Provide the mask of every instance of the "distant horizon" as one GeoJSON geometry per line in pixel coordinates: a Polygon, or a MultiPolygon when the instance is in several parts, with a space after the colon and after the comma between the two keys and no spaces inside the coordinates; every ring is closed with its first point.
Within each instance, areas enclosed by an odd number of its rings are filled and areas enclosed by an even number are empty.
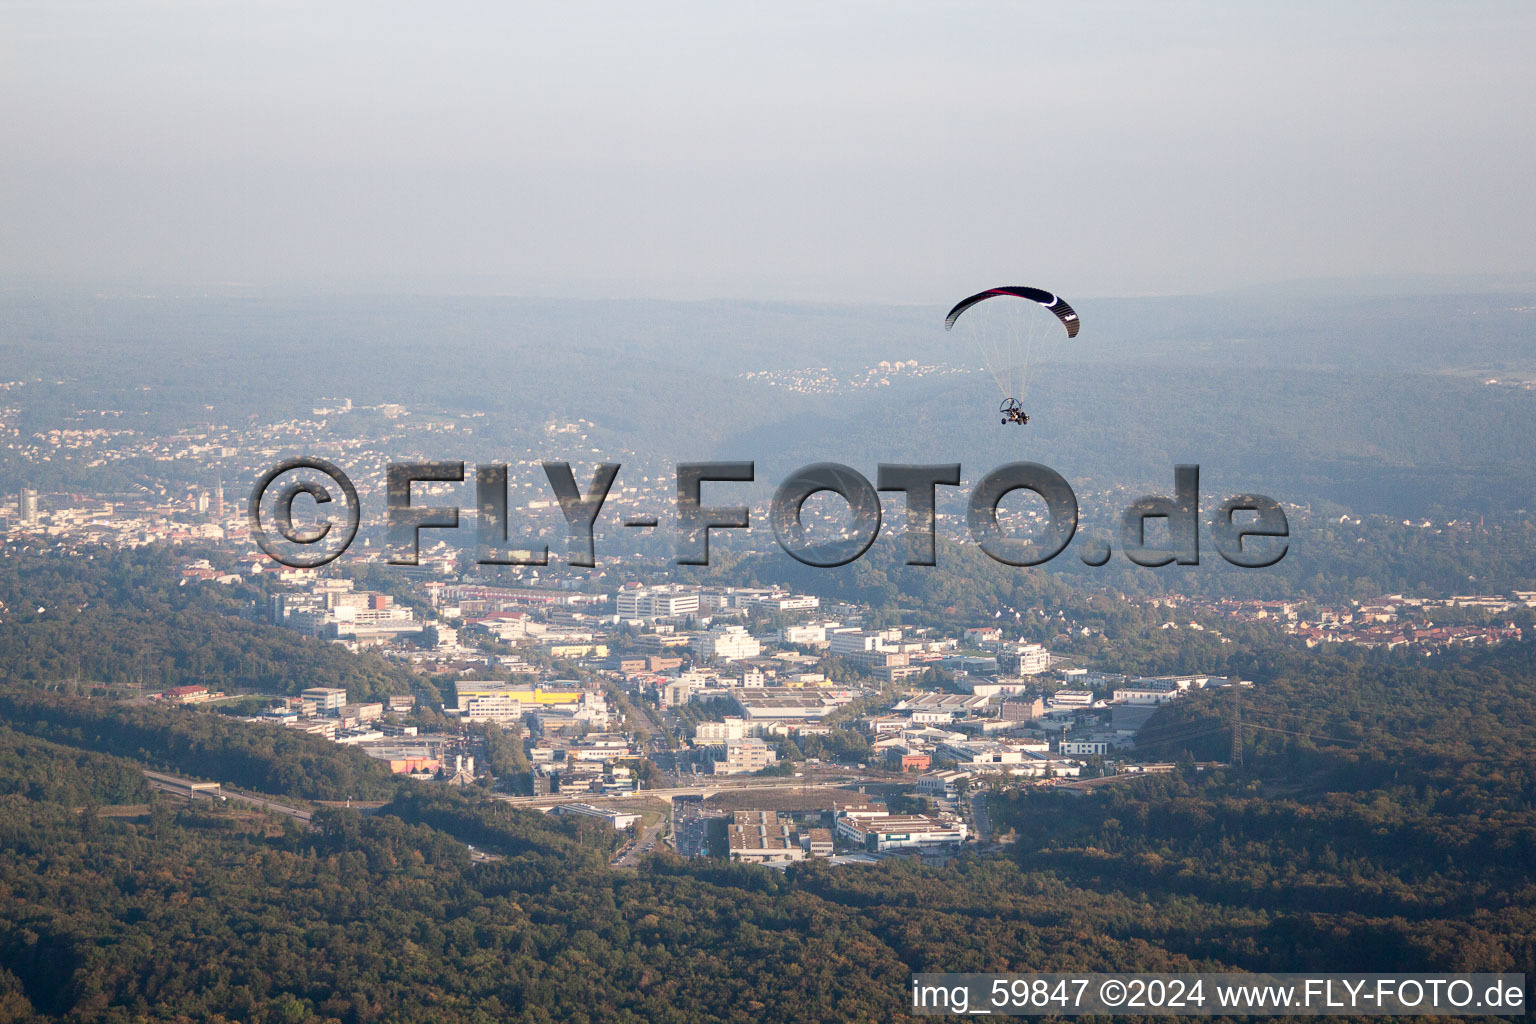
{"type": "MultiPolygon", "coordinates": [[[[887,298],[872,294],[751,293],[685,293],[663,290],[598,293],[598,282],[476,283],[474,277],[409,275],[409,281],[388,276],[352,281],[336,279],[255,281],[140,280],[104,278],[79,279],[57,276],[0,275],[0,294],[23,292],[62,295],[87,295],[101,299],[271,296],[275,298],[482,298],[606,302],[708,303],[712,302],[853,307],[925,308],[948,303],[959,295],[948,292],[921,299],[887,298]]],[[[1429,289],[1449,294],[1498,294],[1536,291],[1536,270],[1475,273],[1413,273],[1344,275],[1274,279],[1204,290],[1098,292],[1091,290],[1070,293],[1076,301],[1116,301],[1234,297],[1315,289],[1329,297],[1391,297],[1429,289]]],[[[1050,281],[1003,277],[973,283],[978,288],[1009,284],[1035,284],[1049,288],[1050,281]]]]}

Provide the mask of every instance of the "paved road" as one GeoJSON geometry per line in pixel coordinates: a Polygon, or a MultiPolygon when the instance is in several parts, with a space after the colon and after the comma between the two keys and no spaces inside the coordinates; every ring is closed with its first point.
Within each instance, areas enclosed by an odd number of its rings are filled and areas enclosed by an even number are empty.
{"type": "Polygon", "coordinates": [[[151,788],[188,798],[222,799],[259,807],[307,823],[311,820],[311,811],[280,802],[265,795],[244,793],[222,785],[216,792],[207,791],[210,783],[148,770],[142,770],[151,788]]]}
{"type": "Polygon", "coordinates": [[[901,783],[916,785],[910,776],[905,780],[889,776],[839,777],[821,780],[785,778],[763,779],[748,781],[717,781],[641,790],[631,794],[604,795],[588,793],[563,793],[541,796],[513,796],[505,794],[494,794],[495,798],[520,806],[546,807],[569,802],[597,803],[613,800],[629,800],[648,797],[670,800],[680,796],[700,796],[725,792],[821,789],[842,788],[862,782],[901,783]]]}
{"type": "MultiPolygon", "coordinates": [[[[154,771],[142,770],[151,788],[190,799],[222,799],[249,805],[292,818],[306,825],[311,822],[311,811],[283,803],[264,795],[244,793],[221,786],[219,793],[210,792],[207,788],[210,784],[154,771]]],[[[477,849],[466,843],[472,863],[492,863],[505,860],[503,856],[477,849]]],[[[380,805],[373,803],[371,807],[365,806],[358,808],[366,812],[380,805]]],[[[339,803],[330,802],[330,806],[345,806],[339,803]]]]}
{"type": "Polygon", "coordinates": [[[972,822],[977,840],[984,843],[991,838],[991,828],[986,805],[987,791],[981,791],[971,794],[970,799],[972,811],[972,822]]]}
{"type": "Polygon", "coordinates": [[[633,844],[619,857],[612,862],[612,867],[634,867],[638,865],[640,859],[654,848],[659,841],[664,825],[659,824],[646,827],[637,841],[633,844]]]}
{"type": "Polygon", "coordinates": [[[642,700],[625,694],[630,706],[641,720],[643,725],[650,734],[657,737],[662,735],[662,728],[654,719],[642,700]]]}

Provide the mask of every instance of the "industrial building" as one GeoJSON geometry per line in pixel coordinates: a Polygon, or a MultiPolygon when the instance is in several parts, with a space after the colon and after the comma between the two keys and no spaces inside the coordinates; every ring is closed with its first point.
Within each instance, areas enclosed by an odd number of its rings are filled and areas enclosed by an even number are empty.
{"type": "Polygon", "coordinates": [[[748,863],[772,863],[802,860],[808,852],[802,845],[791,821],[774,811],[737,811],[733,816],[733,822],[728,828],[728,844],[730,860],[748,863]]]}
{"type": "Polygon", "coordinates": [[[871,853],[877,853],[891,850],[962,844],[968,836],[967,826],[960,822],[948,823],[923,815],[887,815],[882,817],[860,818],[845,816],[838,819],[837,832],[840,838],[871,853]]]}

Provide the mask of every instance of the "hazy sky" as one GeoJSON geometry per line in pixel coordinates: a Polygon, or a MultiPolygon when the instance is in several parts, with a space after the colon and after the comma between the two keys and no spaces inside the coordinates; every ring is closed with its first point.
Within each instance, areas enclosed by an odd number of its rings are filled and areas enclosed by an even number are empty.
{"type": "Polygon", "coordinates": [[[1305,276],[1536,271],[1536,5],[1528,3],[971,3],[251,3],[7,0],[0,16],[0,277],[436,287],[463,281],[495,291],[618,295],[878,298],[937,303],[974,287],[1028,281],[1080,296],[1202,291],[1305,276]]]}

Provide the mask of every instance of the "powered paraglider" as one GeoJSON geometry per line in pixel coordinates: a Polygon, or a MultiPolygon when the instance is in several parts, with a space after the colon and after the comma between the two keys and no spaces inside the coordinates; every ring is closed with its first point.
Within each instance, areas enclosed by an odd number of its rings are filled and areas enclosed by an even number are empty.
{"type": "Polygon", "coordinates": [[[1027,396],[1031,378],[1031,364],[1060,342],[1063,330],[1067,339],[1076,338],[1081,324],[1078,314],[1065,300],[1051,292],[1028,286],[1001,286],[971,295],[955,305],[946,316],[945,326],[977,353],[1003,395],[1002,423],[1028,424],[1029,419],[1020,404],[1027,396]]]}

